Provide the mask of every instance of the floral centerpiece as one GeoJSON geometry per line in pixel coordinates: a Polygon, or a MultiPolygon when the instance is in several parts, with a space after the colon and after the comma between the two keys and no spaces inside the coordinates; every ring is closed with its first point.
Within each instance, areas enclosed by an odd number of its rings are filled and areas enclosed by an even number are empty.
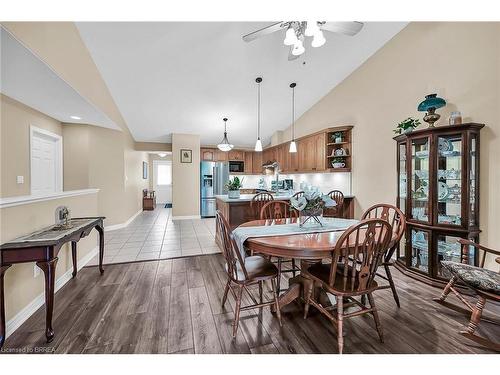
{"type": "Polygon", "coordinates": [[[225,185],[225,186],[228,191],[228,197],[232,199],[236,199],[240,198],[240,189],[241,189],[243,185],[242,184],[243,178],[241,179],[237,176],[235,176],[232,180],[230,179],[225,185]]]}
{"type": "Polygon", "coordinates": [[[302,227],[308,221],[312,219],[317,223],[322,226],[320,218],[322,216],[324,207],[335,207],[337,204],[330,196],[322,194],[317,187],[309,187],[304,190],[304,195],[294,198],[289,199],[292,207],[299,211],[299,226],[302,227]]]}

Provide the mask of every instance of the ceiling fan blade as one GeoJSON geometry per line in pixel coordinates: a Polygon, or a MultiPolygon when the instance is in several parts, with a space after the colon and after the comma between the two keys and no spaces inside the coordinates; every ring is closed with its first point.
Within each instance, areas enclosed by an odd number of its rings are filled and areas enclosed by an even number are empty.
{"type": "Polygon", "coordinates": [[[356,35],[362,28],[364,24],[362,22],[358,22],[354,21],[355,22],[325,22],[319,25],[319,28],[326,31],[338,33],[347,35],[352,36],[356,35]]]}
{"type": "Polygon", "coordinates": [[[276,23],[258,30],[254,32],[244,35],[242,38],[245,42],[249,42],[261,37],[281,30],[284,23],[285,22],[281,21],[276,23]]]}

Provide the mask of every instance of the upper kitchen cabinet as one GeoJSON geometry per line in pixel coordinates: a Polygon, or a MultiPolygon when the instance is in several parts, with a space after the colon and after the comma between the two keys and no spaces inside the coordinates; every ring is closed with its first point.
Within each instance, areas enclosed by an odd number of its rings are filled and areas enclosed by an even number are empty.
{"type": "Polygon", "coordinates": [[[327,162],[325,167],[334,172],[350,172],[352,167],[352,126],[346,126],[344,127],[330,128],[326,133],[326,148],[325,150],[327,162]]]}
{"type": "Polygon", "coordinates": [[[247,152],[244,152],[244,173],[247,174],[252,174],[253,172],[253,152],[249,151],[245,151],[247,152]]]}
{"type": "Polygon", "coordinates": [[[243,161],[245,152],[240,150],[235,150],[233,149],[227,153],[228,155],[228,160],[233,161],[243,161]]]}
{"type": "Polygon", "coordinates": [[[263,166],[262,168],[263,162],[263,153],[261,152],[251,152],[252,160],[252,173],[255,174],[262,174],[263,172],[263,166]]]}
{"type": "Polygon", "coordinates": [[[225,152],[218,149],[215,149],[215,160],[213,161],[228,161],[228,152],[225,152]]]}
{"type": "Polygon", "coordinates": [[[214,161],[216,160],[215,149],[201,148],[201,160],[204,161],[214,161]]]}

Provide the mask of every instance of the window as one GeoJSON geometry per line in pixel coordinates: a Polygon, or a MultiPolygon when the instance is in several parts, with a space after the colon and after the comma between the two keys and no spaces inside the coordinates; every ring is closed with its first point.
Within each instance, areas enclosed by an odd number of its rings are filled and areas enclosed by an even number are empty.
{"type": "Polygon", "coordinates": [[[172,168],[171,164],[157,164],[157,185],[171,185],[172,183],[172,168]]]}

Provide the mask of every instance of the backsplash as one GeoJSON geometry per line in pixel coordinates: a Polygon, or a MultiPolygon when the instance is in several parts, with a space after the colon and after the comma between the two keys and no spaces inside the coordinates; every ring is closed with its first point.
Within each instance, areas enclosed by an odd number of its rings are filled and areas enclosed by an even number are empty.
{"type": "MultiPolygon", "coordinates": [[[[279,176],[280,180],[287,179],[294,179],[294,190],[296,191],[300,190],[300,183],[304,182],[314,186],[318,186],[323,193],[327,193],[332,190],[339,190],[343,192],[343,194],[348,195],[352,194],[351,185],[351,172],[340,173],[336,172],[337,173],[316,173],[294,174],[280,174],[279,176]]],[[[258,188],[260,179],[264,178],[266,188],[271,189],[271,182],[275,177],[272,175],[246,175],[237,177],[243,178],[243,188],[250,189],[258,188]]],[[[230,178],[235,177],[231,175],[230,178]]]]}

